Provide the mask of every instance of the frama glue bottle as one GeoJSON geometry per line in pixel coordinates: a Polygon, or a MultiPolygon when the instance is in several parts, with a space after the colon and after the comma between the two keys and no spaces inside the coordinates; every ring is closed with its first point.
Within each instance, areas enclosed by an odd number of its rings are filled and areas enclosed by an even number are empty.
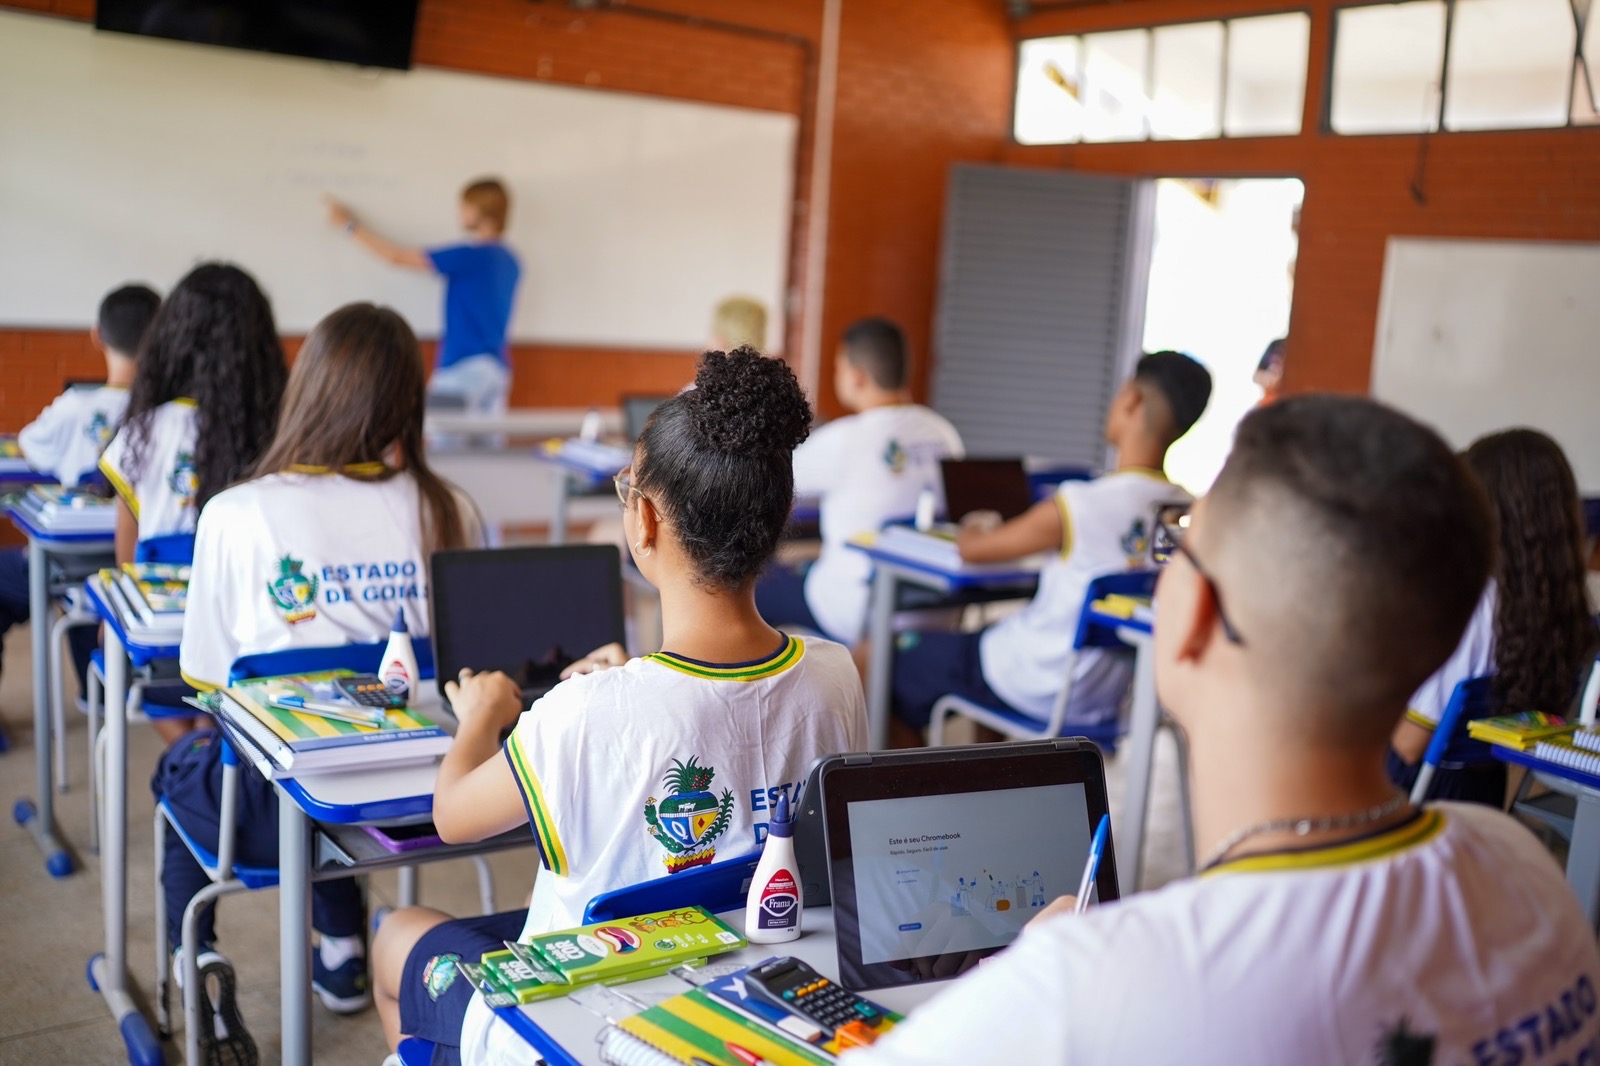
{"type": "Polygon", "coordinates": [[[793,822],[790,815],[788,796],[780,795],[773,809],[763,850],[748,893],[745,919],[747,939],[752,943],[769,944],[795,940],[800,936],[802,908],[800,881],[793,839],[793,822]]]}
{"type": "Polygon", "coordinates": [[[403,611],[397,610],[387,645],[384,651],[378,675],[390,692],[410,700],[415,692],[418,674],[412,641],[405,622],[403,611]]]}

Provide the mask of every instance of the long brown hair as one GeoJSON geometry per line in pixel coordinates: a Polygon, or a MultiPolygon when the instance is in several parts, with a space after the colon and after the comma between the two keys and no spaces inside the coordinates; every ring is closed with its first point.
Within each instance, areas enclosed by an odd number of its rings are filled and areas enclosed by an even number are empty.
{"type": "Polygon", "coordinates": [[[403,471],[414,477],[423,500],[422,537],[425,552],[465,546],[465,528],[455,491],[427,465],[423,444],[425,369],[417,339],[406,321],[395,311],[364,302],[344,306],[322,319],[307,336],[290,374],[274,441],[253,471],[255,477],[302,468],[323,468],[360,480],[385,480],[403,471]],[[381,463],[391,447],[398,451],[399,470],[381,463]]]}
{"type": "Polygon", "coordinates": [[[1584,522],[1574,474],[1558,443],[1539,431],[1521,428],[1488,435],[1474,442],[1463,456],[1486,488],[1496,517],[1499,544],[1495,624],[1495,693],[1508,711],[1539,710],[1564,715],[1600,641],[1587,591],[1584,522]]]}

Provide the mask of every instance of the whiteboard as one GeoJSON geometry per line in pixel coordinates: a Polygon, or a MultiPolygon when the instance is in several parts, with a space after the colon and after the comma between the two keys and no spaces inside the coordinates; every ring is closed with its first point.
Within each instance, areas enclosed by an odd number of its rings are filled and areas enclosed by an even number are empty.
{"type": "Polygon", "coordinates": [[[1481,435],[1514,426],[1530,426],[1550,434],[1566,451],[1584,495],[1600,495],[1600,244],[1390,238],[1387,248],[1371,385],[1372,394],[1435,426],[1456,447],[1463,448],[1481,435]]]}
{"type": "Polygon", "coordinates": [[[506,178],[514,196],[508,240],[525,266],[512,332],[518,340],[627,347],[699,348],[708,341],[714,304],[730,294],[754,295],[773,313],[768,338],[781,337],[792,205],[796,119],[790,115],[431,70],[388,72],[95,32],[84,23],[0,13],[0,326],[85,327],[106,290],[136,278],[166,289],[202,258],[233,260],[254,274],[271,297],[281,331],[301,334],[326,313],[351,300],[374,300],[399,309],[422,335],[437,335],[442,301],[439,279],[382,264],[329,225],[319,199],[325,192],[347,201],[373,229],[402,242],[429,246],[459,239],[456,198],[465,181],[488,173],[506,178]]]}

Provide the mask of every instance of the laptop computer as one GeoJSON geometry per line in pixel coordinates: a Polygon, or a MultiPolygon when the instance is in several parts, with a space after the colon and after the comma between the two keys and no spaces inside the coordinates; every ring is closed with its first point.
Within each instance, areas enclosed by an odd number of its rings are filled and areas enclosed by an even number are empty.
{"type": "MultiPolygon", "coordinates": [[[[1084,739],[1064,739],[833,756],[822,761],[815,771],[817,793],[801,796],[802,818],[816,798],[820,804],[842,984],[854,990],[871,989],[953,977],[1010,944],[1032,917],[1057,897],[1077,891],[1096,824],[1109,811],[1100,751],[1084,739]]],[[[1101,902],[1117,898],[1116,862],[1109,843],[1092,890],[1101,902]]],[[[802,882],[812,879],[802,864],[802,882]]]]}
{"type": "Polygon", "coordinates": [[[642,434],[646,423],[658,406],[671,397],[664,395],[624,395],[621,400],[625,433],[630,441],[636,442],[642,434]]]}
{"type": "Polygon", "coordinates": [[[613,545],[573,545],[439,551],[430,560],[432,630],[438,687],[443,698],[446,682],[456,679],[463,668],[504,671],[517,683],[527,704],[554,688],[563,669],[605,644],[625,641],[619,550],[613,545]]]}
{"type": "Polygon", "coordinates": [[[967,515],[975,511],[994,511],[1007,521],[1030,509],[1034,501],[1032,487],[1022,460],[1017,459],[946,459],[941,461],[946,516],[951,523],[958,523],[967,515]]]}

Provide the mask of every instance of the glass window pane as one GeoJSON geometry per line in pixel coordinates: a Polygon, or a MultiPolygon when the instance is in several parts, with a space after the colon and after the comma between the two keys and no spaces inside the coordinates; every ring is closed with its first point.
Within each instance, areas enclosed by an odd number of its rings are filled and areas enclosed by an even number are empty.
{"type": "Polygon", "coordinates": [[[1337,15],[1330,123],[1335,132],[1343,134],[1400,132],[1431,132],[1437,129],[1439,80],[1442,69],[1447,8],[1443,0],[1422,0],[1415,2],[1338,10],[1337,15]]]}
{"type": "Polygon", "coordinates": [[[1155,138],[1193,139],[1218,137],[1221,131],[1221,90],[1224,32],[1220,21],[1162,27],[1154,30],[1153,91],[1149,114],[1150,134],[1155,138]]]}
{"type": "MultiPolygon", "coordinates": [[[[1590,4],[1583,43],[1584,64],[1580,64],[1574,84],[1572,118],[1573,123],[1587,125],[1600,123],[1600,76],[1600,8],[1590,4]]],[[[1573,0],[1575,7],[1587,0],[1573,0]]]]}
{"type": "Polygon", "coordinates": [[[1225,131],[1228,136],[1291,135],[1300,132],[1304,98],[1310,19],[1303,12],[1232,20],[1228,27],[1228,48],[1225,131]]]}
{"type": "Polygon", "coordinates": [[[1146,138],[1145,115],[1147,107],[1146,78],[1149,49],[1149,33],[1145,29],[1087,35],[1083,36],[1084,60],[1083,84],[1085,113],[1083,136],[1084,141],[1117,141],[1140,140],[1146,138]]]}
{"type": "Polygon", "coordinates": [[[1571,85],[1569,81],[1576,34],[1569,0],[1458,0],[1453,21],[1446,85],[1445,127],[1457,130],[1558,126],[1566,123],[1571,85]]]}
{"type": "Polygon", "coordinates": [[[1080,40],[1076,37],[1025,39],[1020,43],[1013,136],[1021,144],[1052,144],[1076,142],[1082,137],[1084,117],[1081,101],[1080,40]]]}

